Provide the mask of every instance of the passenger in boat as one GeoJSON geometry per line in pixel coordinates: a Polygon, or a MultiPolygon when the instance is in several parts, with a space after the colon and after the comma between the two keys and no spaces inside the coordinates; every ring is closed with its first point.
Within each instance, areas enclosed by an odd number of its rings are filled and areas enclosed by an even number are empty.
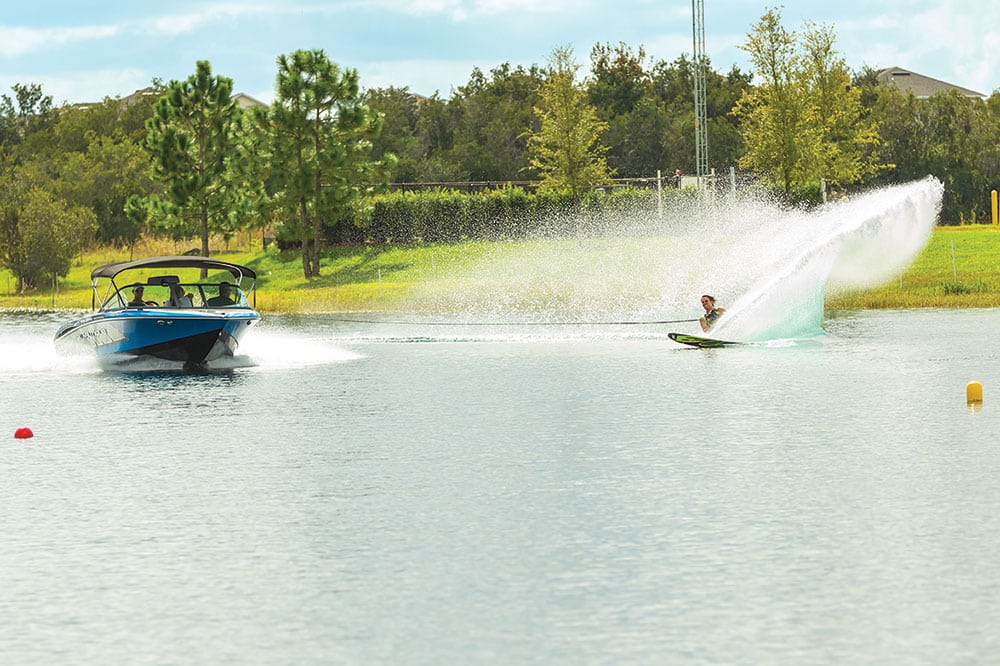
{"type": "Polygon", "coordinates": [[[219,295],[208,300],[205,305],[212,307],[222,307],[231,305],[235,302],[231,296],[231,285],[227,282],[221,282],[219,285],[219,295]]]}
{"type": "Polygon", "coordinates": [[[133,298],[128,303],[128,307],[143,307],[147,305],[156,305],[155,301],[144,301],[143,296],[144,289],[142,285],[138,285],[133,288],[133,298]]]}
{"type": "Polygon", "coordinates": [[[185,308],[186,307],[192,307],[193,304],[190,295],[185,294],[183,289],[179,284],[175,284],[172,288],[171,304],[177,307],[185,308]]]}
{"type": "Polygon", "coordinates": [[[703,332],[708,332],[721,315],[725,313],[726,309],[715,306],[715,297],[706,294],[701,296],[701,303],[706,313],[699,320],[703,332]]]}

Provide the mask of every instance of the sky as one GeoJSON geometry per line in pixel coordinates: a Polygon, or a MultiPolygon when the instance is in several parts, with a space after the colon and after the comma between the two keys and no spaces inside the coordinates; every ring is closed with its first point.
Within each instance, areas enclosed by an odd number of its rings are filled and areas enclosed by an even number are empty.
{"type": "MultiPolygon", "coordinates": [[[[232,78],[235,90],[267,103],[273,101],[277,56],[301,49],[321,49],[340,67],[358,69],[362,88],[405,87],[415,93],[449,98],[455,89],[467,83],[474,67],[486,73],[501,64],[545,66],[554,48],[570,46],[584,76],[594,44],[641,46],[651,59],[670,61],[693,51],[691,0],[199,0],[39,0],[5,4],[0,13],[0,92],[10,96],[12,84],[38,84],[57,104],[101,101],[104,97],[124,97],[154,81],[184,80],[194,73],[197,60],[209,60],[214,74],[232,78]]],[[[837,48],[850,69],[900,67],[989,95],[1000,87],[1000,2],[987,0],[865,0],[760,2],[755,0],[704,0],[705,42],[713,70],[726,73],[735,65],[745,72],[753,71],[740,45],[768,8],[779,8],[784,28],[798,32],[811,24],[832,26],[837,48]]]]}

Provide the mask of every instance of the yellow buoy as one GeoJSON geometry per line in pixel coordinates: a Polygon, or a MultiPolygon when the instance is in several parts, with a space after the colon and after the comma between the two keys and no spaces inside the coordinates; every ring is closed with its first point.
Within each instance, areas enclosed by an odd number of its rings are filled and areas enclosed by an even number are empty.
{"type": "Polygon", "coordinates": [[[967,402],[970,405],[983,402],[983,392],[981,383],[977,381],[974,381],[967,384],[966,392],[967,402]]]}

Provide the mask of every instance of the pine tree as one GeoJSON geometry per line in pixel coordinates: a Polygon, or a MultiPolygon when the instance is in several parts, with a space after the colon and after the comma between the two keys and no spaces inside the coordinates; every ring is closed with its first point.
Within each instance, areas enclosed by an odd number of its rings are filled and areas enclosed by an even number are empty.
{"type": "Polygon", "coordinates": [[[346,217],[362,192],[385,179],[384,169],[394,164],[394,158],[389,154],[381,161],[371,160],[371,140],[381,130],[381,116],[370,112],[360,100],[357,70],[344,70],[330,61],[322,50],[300,51],[278,57],[277,95],[267,120],[271,140],[272,168],[280,206],[298,226],[305,278],[319,277],[324,221],[334,224],[346,217]]]}
{"type": "Polygon", "coordinates": [[[232,96],[233,84],[231,78],[212,76],[210,62],[198,61],[195,73],[184,82],[172,81],[154,108],[153,115],[147,122],[147,135],[143,145],[154,160],[154,176],[166,185],[164,197],[132,198],[129,203],[131,216],[148,215],[154,226],[170,233],[176,238],[201,237],[202,255],[209,256],[209,236],[215,232],[228,236],[235,231],[238,210],[242,205],[240,190],[231,172],[232,160],[237,155],[236,137],[243,112],[232,96]]]}

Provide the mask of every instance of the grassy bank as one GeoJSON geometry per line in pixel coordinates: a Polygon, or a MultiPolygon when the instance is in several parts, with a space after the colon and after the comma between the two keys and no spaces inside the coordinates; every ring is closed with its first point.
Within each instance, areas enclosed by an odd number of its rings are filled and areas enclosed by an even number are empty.
{"type": "Polygon", "coordinates": [[[997,261],[1000,247],[1000,230],[991,225],[937,227],[927,245],[911,266],[898,277],[879,287],[827,298],[827,309],[879,309],[1000,307],[1000,266],[997,261]]]}
{"type": "MultiPolygon", "coordinates": [[[[309,282],[303,278],[298,252],[263,251],[258,241],[248,238],[214,254],[224,260],[252,266],[260,276],[257,306],[263,312],[328,312],[397,311],[419,309],[420,302],[414,300],[414,293],[456,293],[480,288],[462,269],[502,253],[507,261],[530,260],[558,264],[561,242],[579,252],[581,241],[548,242],[543,252],[531,242],[490,243],[477,241],[456,244],[338,247],[329,249],[324,258],[321,278],[309,282]]],[[[871,289],[829,298],[826,306],[831,309],[1000,307],[1000,270],[997,266],[997,249],[1000,244],[1000,230],[990,226],[939,227],[913,265],[887,284],[871,289]]],[[[58,290],[50,286],[24,295],[16,294],[16,283],[7,271],[0,271],[0,309],[86,309],[91,307],[90,272],[96,265],[129,258],[128,254],[105,249],[86,253],[75,261],[68,277],[59,281],[58,290]]],[[[639,264],[653,261],[670,247],[650,247],[648,241],[632,241],[628,250],[639,264]]],[[[135,250],[134,257],[179,253],[189,248],[149,242],[135,250]]],[[[593,242],[593,261],[600,261],[605,249],[598,240],[593,242]]]]}

